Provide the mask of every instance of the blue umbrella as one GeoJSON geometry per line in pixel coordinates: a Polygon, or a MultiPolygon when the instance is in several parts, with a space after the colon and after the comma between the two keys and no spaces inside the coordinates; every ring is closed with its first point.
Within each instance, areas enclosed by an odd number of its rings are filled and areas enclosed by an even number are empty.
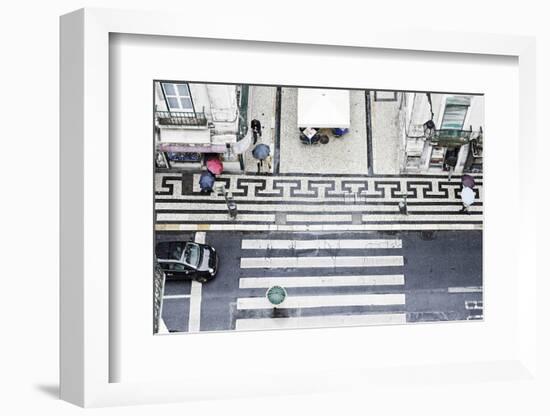
{"type": "Polygon", "coordinates": [[[266,159],[269,156],[270,152],[270,147],[265,144],[259,143],[261,144],[256,145],[252,151],[252,154],[255,159],[262,160],[266,159]]]}
{"type": "Polygon", "coordinates": [[[348,133],[349,129],[347,128],[333,128],[332,131],[335,136],[340,137],[348,133]]]}
{"type": "Polygon", "coordinates": [[[199,183],[201,190],[212,190],[213,186],[215,182],[215,176],[211,173],[208,171],[204,171],[203,173],[202,171],[199,181],[199,183]]]}

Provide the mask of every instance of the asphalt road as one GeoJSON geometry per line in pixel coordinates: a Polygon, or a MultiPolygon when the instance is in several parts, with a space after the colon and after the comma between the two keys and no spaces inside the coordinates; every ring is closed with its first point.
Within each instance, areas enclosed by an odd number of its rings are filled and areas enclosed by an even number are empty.
{"type": "MultiPolygon", "coordinates": [[[[360,315],[377,314],[406,317],[406,322],[453,321],[471,319],[482,314],[482,231],[437,231],[433,232],[348,232],[344,235],[329,233],[288,233],[206,232],[206,243],[216,248],[220,257],[220,267],[215,279],[202,285],[200,304],[200,331],[220,331],[236,329],[236,322],[249,323],[255,319],[286,318],[309,318],[314,319],[342,315],[360,315]],[[246,306],[248,301],[264,297],[266,289],[261,287],[238,287],[242,279],[252,282],[266,278],[293,277],[297,278],[323,276],[330,278],[335,275],[357,280],[366,273],[371,277],[392,276],[404,276],[402,284],[381,284],[370,286],[355,284],[336,286],[308,286],[287,288],[289,300],[308,302],[314,296],[317,303],[277,309],[246,306]],[[310,247],[300,249],[295,247],[263,247],[243,249],[243,239],[254,243],[260,240],[307,241],[312,242],[330,240],[352,241],[379,240],[400,242],[398,248],[336,248],[310,243],[310,247]],[[347,261],[351,258],[376,257],[377,262],[367,268],[345,263],[333,267],[331,262],[347,261]],[[354,302],[358,300],[370,299],[370,295],[380,295],[381,302],[354,302]],[[398,263],[389,265],[377,260],[390,258],[398,263]],[[353,304],[341,304],[339,300],[352,298],[353,304]],[[385,298],[398,299],[386,305],[385,298]],[[287,260],[292,267],[280,266],[287,260]],[[264,263],[259,266],[253,263],[259,259],[264,263]]],[[[167,281],[163,306],[163,319],[170,332],[187,332],[189,321],[191,282],[167,281]]],[[[157,232],[157,240],[193,240],[195,233],[157,232]]]]}

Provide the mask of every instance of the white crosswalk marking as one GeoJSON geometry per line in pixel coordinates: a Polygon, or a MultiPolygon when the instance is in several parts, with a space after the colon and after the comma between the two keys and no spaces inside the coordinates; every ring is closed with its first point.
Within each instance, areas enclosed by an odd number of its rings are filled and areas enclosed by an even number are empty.
{"type": "Polygon", "coordinates": [[[403,266],[403,256],[335,256],[333,257],[247,257],[241,259],[241,268],[267,268],[271,269],[278,268],[324,268],[347,267],[373,267],[396,266],[403,266]]]}
{"type": "Polygon", "coordinates": [[[406,323],[406,314],[403,313],[399,314],[381,314],[359,315],[342,315],[303,317],[279,318],[240,319],[236,320],[236,330],[259,330],[282,329],[300,329],[330,327],[355,326],[366,325],[381,325],[402,324],[406,323]]]}
{"type": "MultiPolygon", "coordinates": [[[[202,295],[202,283],[193,280],[191,284],[190,302],[189,321],[188,332],[199,332],[200,330],[201,311],[202,295]]],[[[203,244],[205,243],[206,235],[204,232],[197,232],[195,236],[195,242],[203,244]]]]}
{"type": "MultiPolygon", "coordinates": [[[[317,295],[313,296],[289,296],[280,307],[285,308],[310,308],[323,307],[346,306],[392,305],[405,305],[405,294],[364,294],[362,295],[339,295],[321,296],[317,295]]],[[[245,310],[248,309],[269,309],[274,307],[265,297],[254,297],[252,298],[239,298],[237,301],[237,309],[245,310]]]]}
{"type": "Polygon", "coordinates": [[[388,240],[374,239],[367,239],[321,240],[276,240],[254,239],[243,239],[241,245],[242,249],[294,249],[298,250],[317,249],[380,249],[401,248],[402,245],[401,240],[393,239],[388,240]]]}
{"type": "Polygon", "coordinates": [[[348,275],[346,276],[313,276],[291,277],[249,277],[240,279],[240,288],[268,288],[275,285],[286,287],[321,287],[354,286],[369,286],[392,285],[404,285],[404,275],[348,275]]]}
{"type": "Polygon", "coordinates": [[[402,244],[401,239],[316,239],[312,238],[288,239],[245,239],[241,240],[241,247],[248,256],[241,258],[241,277],[239,281],[239,288],[242,294],[237,300],[237,315],[234,328],[241,330],[316,328],[334,326],[397,324],[406,323],[406,295],[399,290],[405,286],[405,277],[403,273],[404,260],[401,254],[402,244]],[[274,312],[273,306],[264,295],[266,289],[276,285],[284,287],[289,295],[277,309],[284,311],[284,316],[274,312]],[[281,250],[281,254],[291,253],[295,256],[265,256],[270,250],[281,250]],[[334,250],[334,256],[317,256],[317,250],[334,250]],[[356,256],[357,250],[371,250],[368,256],[356,256]],[[307,273],[308,269],[322,269],[327,271],[319,274],[307,273]],[[384,267],[395,272],[381,274],[377,267],[384,267]],[[288,268],[298,269],[290,276],[282,274],[288,268]],[[351,273],[345,268],[352,268],[360,273],[351,273]]]}
{"type": "Polygon", "coordinates": [[[321,214],[317,215],[313,214],[288,214],[286,218],[287,222],[349,222],[353,219],[351,215],[327,214],[321,214]]]}

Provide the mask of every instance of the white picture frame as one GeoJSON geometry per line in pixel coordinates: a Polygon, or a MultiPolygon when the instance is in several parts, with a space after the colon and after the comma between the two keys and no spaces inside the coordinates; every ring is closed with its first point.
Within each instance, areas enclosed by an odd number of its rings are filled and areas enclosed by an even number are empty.
{"type": "MultiPolygon", "coordinates": [[[[501,380],[518,384],[528,382],[531,388],[540,388],[542,384],[536,358],[538,323],[533,317],[537,314],[537,280],[542,278],[536,267],[536,240],[537,218],[529,208],[536,205],[536,182],[531,178],[529,153],[525,147],[519,146],[519,213],[517,251],[518,270],[523,272],[517,296],[517,346],[515,355],[506,360],[473,362],[469,364],[442,363],[438,366],[419,365],[408,379],[405,370],[382,368],[365,373],[347,369],[330,373],[327,382],[308,384],[303,380],[314,380],[314,373],[290,381],[282,375],[260,385],[231,385],[231,376],[223,373],[205,392],[198,388],[196,378],[174,381],[110,382],[110,364],[119,358],[110,349],[110,266],[109,254],[110,228],[109,174],[111,163],[109,151],[109,36],[116,33],[142,35],[271,42],[278,42],[281,46],[299,44],[463,54],[501,55],[517,58],[519,69],[519,139],[536,136],[536,113],[535,40],[529,37],[464,33],[437,33],[422,31],[382,31],[372,28],[344,28],[336,32],[312,28],[289,27],[282,31],[277,25],[266,22],[261,28],[245,34],[236,34],[230,21],[217,20],[215,25],[204,26],[202,22],[187,18],[184,26],[177,23],[184,17],[175,13],[125,11],[100,9],[83,9],[61,17],[61,164],[60,237],[61,241],[60,370],[60,394],[62,399],[84,407],[180,401],[198,399],[331,391],[342,388],[341,379],[352,377],[357,391],[376,384],[388,370],[406,383],[444,381],[447,373],[468,383],[468,374],[486,374],[470,382],[501,380]]],[[[535,152],[535,142],[531,139],[529,152],[535,152]]]]}

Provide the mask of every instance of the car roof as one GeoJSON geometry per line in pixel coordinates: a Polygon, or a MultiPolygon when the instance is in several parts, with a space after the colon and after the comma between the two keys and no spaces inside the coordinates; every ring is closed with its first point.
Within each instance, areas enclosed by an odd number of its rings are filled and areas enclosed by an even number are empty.
{"type": "Polygon", "coordinates": [[[185,248],[187,242],[183,241],[166,241],[157,243],[156,248],[156,255],[159,260],[180,260],[185,248]]]}

